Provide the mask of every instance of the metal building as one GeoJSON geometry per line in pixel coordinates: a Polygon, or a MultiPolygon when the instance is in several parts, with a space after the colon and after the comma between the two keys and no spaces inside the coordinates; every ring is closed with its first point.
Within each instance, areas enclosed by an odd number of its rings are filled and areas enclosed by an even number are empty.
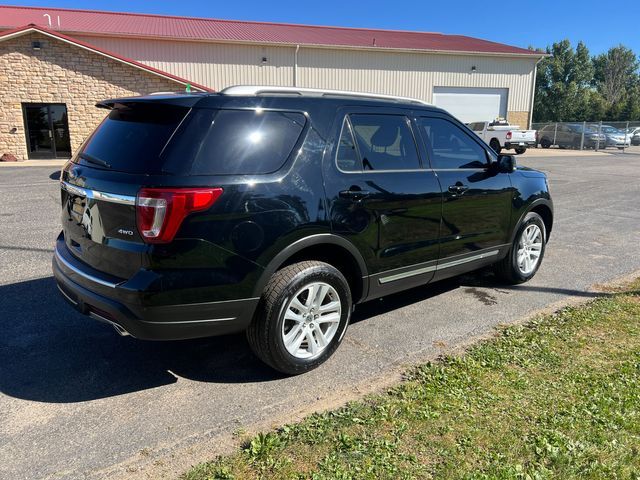
{"type": "MultiPolygon", "coordinates": [[[[465,36],[433,33],[346,28],[267,23],[46,8],[0,6],[0,94],[3,82],[11,82],[10,62],[2,62],[2,58],[13,53],[2,47],[2,34],[31,25],[50,34],[50,38],[63,37],[115,59],[148,67],[150,72],[176,81],[176,90],[187,82],[201,89],[220,90],[230,85],[257,84],[337,89],[415,97],[443,107],[465,122],[490,120],[500,115],[523,127],[529,126],[532,112],[536,67],[543,54],[525,49],[465,36]]],[[[17,128],[4,122],[0,113],[0,150],[5,128],[17,128]]],[[[46,62],[46,47],[36,52],[46,62]]],[[[86,95],[94,99],[99,92],[86,91],[86,95]]],[[[133,92],[146,93],[140,88],[129,88],[133,92]]],[[[20,103],[28,103],[34,99],[23,98],[20,103]]],[[[67,121],[74,122],[70,111],[67,121]]]]}

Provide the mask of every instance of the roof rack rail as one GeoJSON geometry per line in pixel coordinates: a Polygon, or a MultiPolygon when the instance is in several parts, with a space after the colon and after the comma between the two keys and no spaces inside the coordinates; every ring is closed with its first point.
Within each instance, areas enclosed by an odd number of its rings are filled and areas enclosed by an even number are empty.
{"type": "Polygon", "coordinates": [[[389,95],[383,94],[367,93],[341,90],[337,90],[293,87],[276,86],[242,85],[227,87],[218,93],[225,95],[233,95],[237,96],[252,95],[279,94],[305,95],[316,96],[344,96],[377,99],[381,99],[393,101],[414,103],[418,104],[431,106],[432,104],[418,99],[407,97],[389,95]]]}

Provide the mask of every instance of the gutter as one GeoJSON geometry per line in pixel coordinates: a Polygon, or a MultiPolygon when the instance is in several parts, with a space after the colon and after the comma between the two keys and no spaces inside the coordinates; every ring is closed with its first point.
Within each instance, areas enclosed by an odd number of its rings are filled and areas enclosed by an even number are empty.
{"type": "Polygon", "coordinates": [[[535,97],[535,93],[537,76],[537,71],[538,65],[544,58],[552,56],[548,54],[540,57],[534,66],[534,72],[532,85],[531,90],[530,101],[529,122],[528,129],[531,129],[532,122],[535,97]]]}

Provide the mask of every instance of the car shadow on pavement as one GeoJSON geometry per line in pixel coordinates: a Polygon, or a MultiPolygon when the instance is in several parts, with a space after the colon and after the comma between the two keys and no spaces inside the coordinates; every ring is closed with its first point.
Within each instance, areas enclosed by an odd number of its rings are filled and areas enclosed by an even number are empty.
{"type": "MultiPolygon", "coordinates": [[[[259,361],[252,353],[243,334],[186,341],[160,342],[139,341],[130,337],[121,337],[109,326],[80,315],[67,305],[58,292],[52,277],[0,286],[0,392],[11,397],[51,403],[68,403],[85,401],[125,394],[175,383],[178,377],[196,381],[216,383],[244,383],[273,381],[284,377],[259,361]]],[[[481,274],[460,277],[413,289],[359,305],[352,319],[354,323],[404,307],[461,287],[478,287],[550,291],[570,295],[594,296],[603,294],[528,286],[506,287],[499,284],[493,276],[481,274]]]]}
{"type": "MultiPolygon", "coordinates": [[[[266,366],[252,354],[243,334],[194,340],[167,342],[140,341],[130,337],[121,337],[111,327],[77,313],[63,300],[52,277],[22,282],[0,286],[0,327],[3,333],[0,337],[0,392],[11,397],[51,403],[71,403],[110,397],[176,383],[177,377],[198,381],[220,383],[266,382],[284,377],[266,366]]],[[[359,306],[353,319],[354,323],[423,300],[458,286],[458,283],[443,282],[434,288],[415,289],[359,306]]]]}
{"type": "Polygon", "coordinates": [[[120,336],[109,326],[95,321],[76,312],[62,299],[52,277],[0,286],[0,392],[13,397],[44,402],[64,403],[90,400],[124,394],[170,384],[176,382],[176,376],[201,381],[225,383],[270,381],[282,377],[253,356],[243,335],[239,335],[174,342],[148,342],[120,336]]]}
{"type": "Polygon", "coordinates": [[[572,297],[591,298],[611,296],[612,293],[597,291],[589,291],[563,288],[548,286],[538,286],[527,283],[515,285],[506,284],[497,278],[489,268],[472,273],[460,276],[457,280],[461,287],[477,287],[495,289],[503,291],[523,291],[562,295],[572,297]]]}

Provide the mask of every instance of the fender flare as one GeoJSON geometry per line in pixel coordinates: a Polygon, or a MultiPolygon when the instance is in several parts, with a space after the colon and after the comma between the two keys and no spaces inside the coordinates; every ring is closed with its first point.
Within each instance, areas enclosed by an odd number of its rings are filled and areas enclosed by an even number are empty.
{"type": "MultiPolygon", "coordinates": [[[[515,239],[517,233],[518,227],[521,223],[526,215],[532,211],[536,207],[542,205],[546,206],[551,212],[553,217],[554,210],[552,202],[546,198],[539,198],[528,204],[526,208],[513,227],[510,240],[511,245],[515,239]]],[[[547,243],[549,238],[549,232],[545,232],[547,243]]]]}
{"type": "Polygon", "coordinates": [[[270,278],[277,271],[279,267],[295,254],[308,247],[326,244],[336,245],[345,249],[354,259],[357,264],[361,274],[362,280],[362,298],[365,298],[368,290],[368,271],[364,260],[361,254],[353,244],[343,237],[329,233],[321,233],[308,236],[295,241],[279,252],[266,266],[263,271],[254,288],[253,297],[260,297],[270,278]]]}

